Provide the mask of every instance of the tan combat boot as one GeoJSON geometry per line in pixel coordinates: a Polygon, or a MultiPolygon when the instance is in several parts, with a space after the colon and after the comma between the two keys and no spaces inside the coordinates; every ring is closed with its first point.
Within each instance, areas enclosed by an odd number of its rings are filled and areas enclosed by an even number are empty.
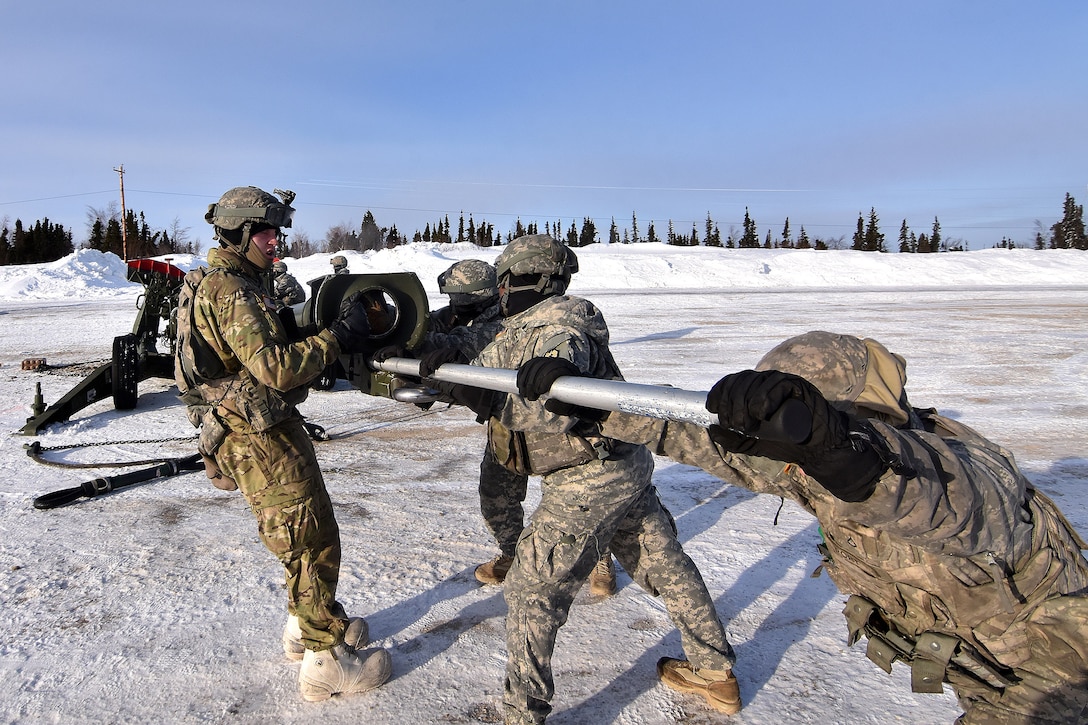
{"type": "MultiPolygon", "coordinates": [[[[300,661],[304,658],[305,647],[302,641],[302,635],[298,617],[290,614],[282,634],[282,643],[284,652],[288,659],[295,661],[300,661]]],[[[365,647],[369,641],[368,625],[364,618],[350,616],[343,640],[354,648],[365,647]]]]}
{"type": "Polygon", "coordinates": [[[475,576],[480,583],[492,585],[499,585],[503,583],[510,568],[513,562],[513,558],[505,555],[500,555],[490,561],[480,565],[475,570],[475,576]]]}
{"type": "Polygon", "coordinates": [[[385,649],[377,648],[357,651],[349,645],[340,644],[330,649],[321,651],[305,650],[299,675],[300,692],[303,698],[310,702],[323,701],[334,695],[347,695],[361,693],[377,688],[389,679],[392,671],[391,657],[385,649]]]}
{"type": "Polygon", "coordinates": [[[738,683],[731,670],[710,670],[693,667],[690,662],[666,657],[659,660],[657,670],[661,681],[669,687],[680,692],[702,695],[712,709],[731,715],[739,712],[742,706],[738,683]]]}
{"type": "Polygon", "coordinates": [[[589,576],[590,595],[597,597],[607,597],[612,595],[616,592],[617,584],[615,566],[611,554],[599,560],[589,576]]]}

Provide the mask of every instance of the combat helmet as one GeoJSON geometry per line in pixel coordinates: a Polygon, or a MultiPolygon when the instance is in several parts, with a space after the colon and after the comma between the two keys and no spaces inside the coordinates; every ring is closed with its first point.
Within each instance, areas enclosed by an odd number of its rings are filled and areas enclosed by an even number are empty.
{"type": "Polygon", "coordinates": [[[346,271],[348,266],[348,262],[345,256],[341,255],[337,255],[330,258],[330,263],[333,269],[334,274],[338,274],[342,271],[346,271]]]}
{"type": "Polygon", "coordinates": [[[518,237],[505,247],[496,260],[496,273],[502,298],[506,300],[512,292],[531,290],[544,297],[564,294],[569,284],[572,275],[578,271],[578,261],[574,252],[563,243],[543,233],[518,237]]]}
{"type": "Polygon", "coordinates": [[[273,273],[278,276],[287,273],[288,269],[286,264],[282,261],[277,259],[273,262],[272,267],[273,273]]]}
{"type": "Polygon", "coordinates": [[[495,268],[485,261],[474,259],[467,259],[455,263],[437,277],[440,292],[449,296],[451,304],[455,307],[477,307],[491,303],[498,294],[496,272],[495,268]]]}
{"type": "Polygon", "coordinates": [[[291,228],[294,210],[290,205],[296,195],[291,191],[275,191],[282,199],[257,187],[247,186],[233,188],[224,193],[218,202],[209,205],[204,219],[215,228],[215,237],[225,245],[237,247],[242,254],[246,255],[252,233],[262,228],[291,228]]]}
{"type": "Polygon", "coordinates": [[[778,370],[803,377],[814,385],[827,400],[842,410],[881,419],[894,425],[915,424],[917,419],[906,397],[906,362],[904,358],[891,352],[877,340],[821,331],[812,331],[785,340],[770,351],[757,363],[755,370],[778,370]]]}

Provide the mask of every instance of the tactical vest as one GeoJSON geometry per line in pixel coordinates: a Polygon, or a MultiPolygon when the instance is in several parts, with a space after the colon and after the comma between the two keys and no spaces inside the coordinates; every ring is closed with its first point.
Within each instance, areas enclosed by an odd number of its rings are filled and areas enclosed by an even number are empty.
{"type": "MultiPolygon", "coordinates": [[[[530,431],[511,431],[493,417],[488,420],[488,442],[497,461],[511,472],[521,475],[544,475],[561,469],[583,464],[596,460],[605,460],[611,457],[618,446],[626,445],[601,434],[600,424],[581,420],[566,433],[530,431]]],[[[593,373],[595,377],[606,379],[623,379],[617,364],[608,348],[601,348],[601,356],[593,373]]],[[[550,349],[550,339],[542,347],[546,350],[550,349]]]]}
{"type": "Polygon", "coordinates": [[[193,425],[202,428],[202,450],[217,447],[222,438],[216,434],[222,429],[224,435],[230,413],[240,418],[255,431],[262,431],[297,415],[294,405],[305,397],[305,391],[295,395],[280,393],[260,383],[244,368],[237,371],[230,371],[218,354],[195,328],[193,321],[197,290],[205,279],[215,275],[232,274],[229,270],[219,268],[207,269],[202,267],[188,273],[179,293],[177,350],[175,360],[175,378],[181,399],[188,407],[188,415],[193,425]],[[220,441],[203,442],[205,432],[220,441]]]}

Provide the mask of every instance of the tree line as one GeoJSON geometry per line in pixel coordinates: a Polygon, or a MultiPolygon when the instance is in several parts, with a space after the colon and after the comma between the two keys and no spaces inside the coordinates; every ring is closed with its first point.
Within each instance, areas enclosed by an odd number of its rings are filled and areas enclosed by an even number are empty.
{"type": "MultiPolygon", "coordinates": [[[[323,252],[380,250],[414,242],[454,243],[467,241],[482,247],[499,246],[525,234],[545,233],[575,248],[602,241],[594,220],[588,217],[567,226],[560,220],[545,220],[542,233],[538,221],[524,223],[518,217],[513,228],[504,235],[492,223],[461,214],[455,230],[448,215],[427,224],[409,238],[394,226],[381,227],[369,209],[357,230],[343,224],[329,228],[324,239],[314,243],[304,231],[292,231],[278,251],[279,256],[300,258],[323,252]]],[[[651,220],[643,234],[636,213],[622,231],[613,216],[607,235],[608,244],[663,243],[676,246],[704,246],[726,248],[850,249],[862,251],[889,252],[889,246],[874,207],[867,216],[859,212],[855,231],[849,242],[843,237],[810,236],[802,224],[795,239],[788,216],[778,235],[769,230],[761,237],[757,224],[746,207],[741,229],[729,228],[724,236],[708,211],[702,230],[693,222],[690,232],[676,230],[671,219],[662,237],[651,220]]],[[[80,246],[116,254],[126,259],[174,254],[200,254],[200,243],[190,241],[187,228],[182,228],[177,217],[168,228],[155,229],[140,211],[126,210],[123,223],[114,203],[103,209],[89,209],[87,215],[88,239],[80,246]]],[[[12,226],[6,217],[0,221],[0,265],[54,261],[74,251],[73,232],[44,218],[27,227],[17,218],[12,226]]],[[[1046,230],[1038,221],[1031,246],[1036,249],[1088,249],[1082,206],[1067,192],[1061,219],[1046,230]]],[[[932,253],[967,250],[967,241],[945,237],[936,216],[929,231],[915,232],[902,220],[895,250],[901,253],[932,253]]],[[[1023,246],[1005,236],[995,247],[1012,248],[1023,246]]]]}

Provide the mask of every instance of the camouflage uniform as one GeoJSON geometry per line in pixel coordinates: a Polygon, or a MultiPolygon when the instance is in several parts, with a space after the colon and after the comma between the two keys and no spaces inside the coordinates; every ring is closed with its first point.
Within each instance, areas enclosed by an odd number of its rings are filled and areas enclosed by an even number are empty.
{"type": "MultiPolygon", "coordinates": [[[[213,356],[221,368],[222,376],[204,381],[197,388],[200,400],[189,397],[192,412],[202,418],[202,439],[221,431],[222,440],[202,445],[203,452],[212,455],[223,472],[235,480],[256,517],[262,542],[284,564],[289,612],[298,616],[305,648],[320,651],[342,642],[347,618],[336,596],[341,551],[338,529],[312,444],[295,407],[306,398],[309,382],[339,356],[339,344],[328,329],[299,342],[290,342],[264,294],[258,271],[232,248],[215,248],[208,253],[209,270],[197,288],[193,302],[191,326],[213,356]]],[[[191,353],[191,345],[183,349],[179,344],[179,357],[191,353]]]]}
{"type": "Polygon", "coordinates": [[[839,589],[850,597],[845,610],[852,644],[864,634],[869,637],[868,656],[890,673],[893,658],[911,662],[913,690],[941,692],[941,680],[951,685],[966,713],[957,721],[966,724],[1088,723],[1088,564],[1080,552],[1086,546],[1055,505],[1022,475],[1011,453],[965,425],[905,403],[905,361],[873,340],[810,332],[786,342],[762,360],[757,369],[778,369],[810,379],[832,403],[868,418],[901,473],[886,470],[869,499],[853,503],[840,500],[795,465],[720,451],[702,427],[615,415],[605,422],[605,433],[655,446],[658,453],[706,470],[750,490],[791,498],[817,517],[823,533],[824,565],[839,589]]]}
{"type": "Polygon", "coordinates": [[[273,264],[273,296],[279,306],[289,306],[299,304],[305,301],[305,292],[302,286],[293,275],[288,272],[286,265],[282,262],[278,261],[273,264]]]}
{"type": "MultiPolygon", "coordinates": [[[[441,274],[438,279],[440,290],[450,296],[451,305],[432,312],[430,329],[422,347],[422,352],[442,348],[456,348],[470,361],[491,342],[502,328],[503,320],[498,301],[494,268],[486,262],[471,259],[457,262],[441,274]],[[464,310],[470,310],[471,318],[466,320],[464,310]]],[[[528,476],[512,472],[497,462],[489,446],[485,447],[480,467],[479,492],[481,512],[489,530],[495,538],[503,555],[512,557],[518,539],[524,527],[523,502],[526,496],[528,476]]]]}
{"type": "MultiPolygon", "coordinates": [[[[516,555],[505,584],[508,659],[503,702],[508,723],[540,723],[546,718],[554,691],[551,657],[558,629],[565,622],[574,597],[610,542],[615,557],[638,584],[663,601],[680,633],[684,650],[697,666],[715,670],[730,670],[735,658],[708,591],[696,567],[677,541],[674,519],[662,505],[651,482],[653,459],[646,447],[611,440],[573,420],[544,410],[543,401],[532,402],[512,395],[490,421],[492,448],[501,462],[510,458],[496,431],[519,431],[534,473],[542,474],[542,500],[517,544],[516,555]]],[[[506,319],[504,331],[473,362],[487,367],[516,368],[534,356],[563,356],[589,376],[620,379],[620,373],[608,349],[608,332],[602,315],[588,300],[557,295],[506,319]]]]}

